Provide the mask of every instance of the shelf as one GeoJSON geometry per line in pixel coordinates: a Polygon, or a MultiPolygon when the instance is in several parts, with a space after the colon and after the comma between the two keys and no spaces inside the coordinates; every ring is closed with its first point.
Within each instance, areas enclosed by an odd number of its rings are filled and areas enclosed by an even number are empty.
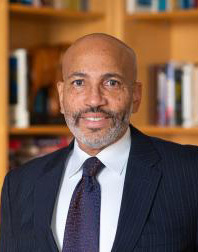
{"type": "MultiPolygon", "coordinates": [[[[69,135],[71,134],[69,130],[66,126],[32,126],[28,128],[11,128],[9,132],[11,136],[16,135],[69,135]]],[[[146,134],[151,135],[194,135],[198,136],[198,127],[192,128],[172,127],[162,127],[152,126],[149,126],[145,127],[139,127],[140,130],[146,134]]]]}
{"type": "Polygon", "coordinates": [[[30,17],[29,16],[47,17],[51,18],[62,19],[60,18],[71,20],[89,20],[102,18],[104,15],[100,13],[92,12],[81,11],[77,11],[66,9],[57,9],[50,7],[37,7],[29,6],[18,4],[10,4],[9,7],[10,13],[14,15],[18,15],[17,14],[26,16],[30,17]]]}
{"type": "Polygon", "coordinates": [[[198,127],[189,128],[177,127],[161,127],[153,126],[150,126],[146,127],[141,127],[140,130],[146,134],[151,135],[156,135],[160,136],[164,135],[168,136],[173,135],[191,136],[193,135],[198,136],[198,127]]]}
{"type": "Polygon", "coordinates": [[[71,135],[71,134],[69,130],[66,126],[32,126],[28,128],[11,128],[9,131],[9,132],[11,136],[18,135],[71,135]]]}
{"type": "Polygon", "coordinates": [[[129,21],[154,21],[158,20],[165,21],[179,21],[191,19],[197,19],[198,22],[198,9],[189,9],[187,10],[180,10],[165,12],[147,12],[135,13],[130,15],[126,15],[126,20],[129,21]]]}

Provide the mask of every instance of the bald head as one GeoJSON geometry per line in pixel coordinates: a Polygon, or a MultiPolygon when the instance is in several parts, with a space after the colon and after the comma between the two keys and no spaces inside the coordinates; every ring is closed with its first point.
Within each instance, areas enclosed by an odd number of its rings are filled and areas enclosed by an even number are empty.
{"type": "Polygon", "coordinates": [[[67,70],[71,61],[73,57],[76,57],[81,54],[93,54],[97,52],[97,54],[116,55],[115,59],[119,60],[120,61],[116,63],[122,64],[123,67],[128,69],[130,77],[132,83],[136,82],[137,78],[137,67],[136,56],[134,50],[125,44],[125,43],[118,39],[112,36],[102,33],[95,33],[87,35],[86,35],[80,38],[73,43],[67,50],[63,57],[63,68],[62,70],[63,74],[63,78],[65,78],[66,73],[67,75],[67,70]]]}

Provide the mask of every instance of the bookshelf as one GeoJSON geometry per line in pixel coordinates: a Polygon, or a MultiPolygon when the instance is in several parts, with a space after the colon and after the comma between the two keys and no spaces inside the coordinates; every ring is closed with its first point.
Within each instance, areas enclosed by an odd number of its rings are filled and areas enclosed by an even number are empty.
{"type": "Polygon", "coordinates": [[[193,18],[193,22],[196,21],[194,22],[198,21],[198,9],[187,9],[189,10],[184,10],[170,11],[159,13],[155,12],[149,13],[136,13],[132,15],[126,15],[126,17],[125,17],[127,21],[160,21],[158,20],[165,21],[172,21],[170,22],[176,21],[180,21],[185,20],[183,21],[192,20],[193,18]]]}
{"type": "Polygon", "coordinates": [[[7,11],[8,5],[7,1],[3,0],[0,3],[0,29],[1,33],[0,52],[0,85],[1,89],[0,96],[0,140],[1,138],[0,145],[0,151],[1,155],[0,164],[0,189],[6,172],[8,164],[8,150],[7,146],[8,140],[8,125],[7,121],[8,107],[8,97],[7,99],[8,93],[8,89],[7,85],[8,81],[8,69],[7,65],[8,51],[8,13],[7,11]]]}
{"type": "Polygon", "coordinates": [[[68,136],[67,135],[71,134],[68,128],[65,125],[61,126],[33,126],[26,128],[10,128],[9,132],[11,136],[22,135],[28,136],[37,135],[58,135],[56,136],[64,135],[68,136]]]}
{"type": "MultiPolygon", "coordinates": [[[[12,136],[19,136],[26,135],[24,136],[51,135],[64,136],[72,135],[68,128],[64,125],[57,126],[45,126],[39,125],[41,126],[33,126],[26,128],[10,128],[8,133],[12,136]]],[[[147,126],[140,126],[140,130],[144,132],[145,134],[162,137],[168,139],[168,138],[180,135],[189,137],[192,136],[194,137],[198,135],[198,127],[191,128],[175,127],[167,127],[147,126]]]]}
{"type": "Polygon", "coordinates": [[[0,28],[1,32],[0,49],[0,83],[1,87],[0,98],[0,151],[1,155],[0,164],[0,187],[1,187],[8,165],[8,142],[9,136],[26,136],[49,135],[66,135],[70,134],[69,130],[64,126],[33,126],[25,129],[9,128],[8,123],[8,66],[7,61],[10,50],[21,47],[25,48],[29,48],[43,44],[70,43],[79,37],[92,32],[104,32],[113,35],[129,44],[137,52],[138,58],[138,78],[143,84],[143,95],[141,108],[138,114],[132,116],[132,122],[144,132],[151,135],[182,143],[198,144],[198,128],[185,129],[179,127],[169,128],[160,128],[149,124],[149,103],[148,92],[149,90],[147,69],[150,64],[156,63],[165,62],[171,59],[198,62],[198,46],[197,48],[198,35],[197,31],[198,25],[198,10],[178,11],[163,13],[145,13],[130,15],[126,14],[124,0],[91,0],[91,11],[84,13],[85,12],[66,10],[58,10],[50,8],[36,8],[14,4],[8,4],[8,0],[0,0],[0,28]]]}
{"type": "Polygon", "coordinates": [[[67,43],[71,43],[79,37],[92,32],[103,32],[110,33],[111,29],[111,24],[106,14],[111,7],[105,0],[101,0],[99,5],[97,0],[90,0],[90,11],[85,12],[66,9],[54,9],[49,7],[35,8],[18,4],[10,4],[8,0],[0,0],[0,28],[1,32],[0,51],[0,83],[1,87],[0,98],[0,151],[1,155],[0,164],[0,189],[8,169],[8,144],[9,136],[23,136],[50,135],[69,135],[70,133],[66,127],[54,126],[50,127],[42,126],[37,127],[37,126],[24,129],[10,129],[8,123],[8,78],[9,74],[8,63],[9,52],[17,48],[32,48],[41,45],[50,45],[67,43]]]}
{"type": "Polygon", "coordinates": [[[41,7],[43,8],[36,7],[26,6],[19,4],[10,4],[9,6],[9,10],[12,16],[18,16],[22,15],[34,18],[39,17],[43,19],[47,17],[50,18],[60,19],[71,20],[76,20],[74,21],[81,20],[90,20],[99,19],[105,16],[101,13],[93,12],[88,12],[78,11],[63,9],[55,9],[51,7],[41,7]]]}

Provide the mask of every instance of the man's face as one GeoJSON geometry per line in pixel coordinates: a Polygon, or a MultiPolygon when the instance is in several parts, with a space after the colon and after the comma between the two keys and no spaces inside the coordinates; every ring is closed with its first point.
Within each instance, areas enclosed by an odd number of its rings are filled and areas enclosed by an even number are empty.
{"type": "Polygon", "coordinates": [[[73,48],[65,60],[63,66],[64,82],[58,83],[58,88],[60,100],[61,110],[65,117],[66,123],[78,141],[80,145],[95,149],[101,149],[116,141],[125,133],[129,123],[131,112],[136,110],[137,104],[133,107],[134,94],[138,92],[133,85],[133,77],[130,68],[127,64],[128,62],[126,53],[122,49],[101,44],[95,45],[87,45],[73,48]]]}

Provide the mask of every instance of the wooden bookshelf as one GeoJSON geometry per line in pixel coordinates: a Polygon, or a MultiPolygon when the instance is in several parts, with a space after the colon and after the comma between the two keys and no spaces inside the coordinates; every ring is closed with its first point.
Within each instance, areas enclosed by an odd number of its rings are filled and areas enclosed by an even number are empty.
{"type": "Polygon", "coordinates": [[[0,165],[0,189],[8,169],[8,155],[9,151],[8,146],[9,136],[23,136],[50,135],[66,135],[70,134],[69,130],[65,127],[50,127],[48,126],[32,127],[25,129],[9,129],[8,122],[9,113],[8,112],[8,78],[9,74],[8,63],[8,56],[10,51],[16,48],[30,48],[41,45],[67,44],[86,34],[96,32],[104,32],[108,33],[112,30],[111,23],[106,15],[111,6],[106,4],[106,0],[101,0],[99,5],[97,0],[90,0],[90,11],[84,12],[65,9],[56,9],[45,7],[39,8],[17,4],[9,4],[9,0],[0,0],[0,28],[1,32],[0,49],[0,82],[1,86],[0,99],[0,150],[1,154],[0,165]]]}
{"type": "Polygon", "coordinates": [[[198,127],[189,128],[177,127],[161,127],[153,126],[149,126],[147,127],[142,127],[141,130],[147,134],[152,135],[165,135],[169,136],[176,135],[195,136],[198,136],[198,127]]]}
{"type": "Polygon", "coordinates": [[[8,109],[8,84],[7,86],[8,80],[8,69],[7,65],[8,53],[8,12],[6,11],[8,7],[8,4],[6,0],[1,0],[0,3],[0,29],[1,33],[0,48],[0,84],[1,88],[0,97],[0,140],[1,138],[0,145],[0,151],[1,155],[0,162],[0,188],[1,188],[4,178],[4,176],[6,173],[8,165],[8,125],[7,121],[8,109]]]}
{"type": "MultiPolygon", "coordinates": [[[[173,127],[168,127],[146,126],[140,126],[139,129],[144,133],[151,136],[154,136],[162,138],[166,140],[174,141],[183,144],[189,144],[189,140],[192,144],[196,144],[198,133],[198,127],[191,128],[173,127]]],[[[72,134],[69,129],[65,126],[59,126],[55,125],[57,126],[32,126],[28,128],[10,128],[9,132],[11,137],[12,136],[45,136],[72,136],[72,134]]]]}
{"type": "Polygon", "coordinates": [[[159,12],[155,12],[147,13],[149,12],[143,13],[135,13],[131,15],[126,15],[126,17],[125,17],[127,21],[155,21],[159,20],[164,21],[186,21],[192,19],[196,22],[196,19],[198,22],[198,9],[189,9],[187,10],[179,10],[173,11],[159,12]]]}
{"type": "Polygon", "coordinates": [[[95,12],[76,11],[67,9],[57,9],[50,7],[35,7],[27,6],[20,4],[10,4],[9,6],[9,10],[12,16],[13,15],[24,15],[29,17],[31,16],[45,18],[47,17],[52,18],[70,20],[77,20],[75,21],[83,20],[87,20],[85,19],[91,20],[101,18],[105,15],[104,14],[95,12]]]}
{"type": "Polygon", "coordinates": [[[177,127],[175,128],[160,128],[149,125],[149,106],[150,102],[148,96],[149,86],[147,69],[151,64],[169,61],[171,59],[194,62],[198,62],[198,48],[197,44],[198,38],[198,10],[177,11],[162,13],[141,13],[130,15],[125,14],[125,0],[114,0],[112,5],[112,0],[90,0],[91,8],[90,12],[83,12],[67,10],[58,10],[50,8],[35,8],[28,6],[24,6],[17,4],[9,4],[9,0],[0,0],[0,29],[1,33],[0,48],[0,82],[1,86],[0,99],[0,151],[1,155],[0,164],[0,187],[1,187],[8,165],[8,142],[9,136],[25,136],[48,135],[66,135],[70,133],[66,126],[33,126],[26,129],[8,128],[8,119],[8,57],[10,49],[21,48],[29,48],[43,44],[71,43],[78,38],[84,35],[95,32],[102,32],[110,34],[124,41],[136,50],[138,58],[138,78],[143,84],[143,92],[142,103],[138,114],[132,116],[132,120],[133,124],[147,134],[182,143],[194,144],[198,144],[198,128],[186,129],[177,127]]]}
{"type": "MultiPolygon", "coordinates": [[[[64,125],[56,125],[50,126],[40,125],[38,126],[33,126],[26,128],[11,128],[10,127],[9,132],[11,136],[20,135],[66,135],[71,134],[70,130],[64,125]]],[[[188,136],[197,136],[198,134],[198,127],[189,128],[177,127],[167,127],[147,126],[140,126],[140,130],[146,134],[151,135],[165,135],[169,136],[176,135],[180,135],[180,134],[188,136]]]]}
{"type": "Polygon", "coordinates": [[[71,135],[70,131],[69,131],[68,127],[64,126],[32,126],[28,128],[11,128],[9,131],[9,132],[11,136],[20,135],[32,136],[33,135],[58,135],[56,136],[65,135],[71,135]]]}

